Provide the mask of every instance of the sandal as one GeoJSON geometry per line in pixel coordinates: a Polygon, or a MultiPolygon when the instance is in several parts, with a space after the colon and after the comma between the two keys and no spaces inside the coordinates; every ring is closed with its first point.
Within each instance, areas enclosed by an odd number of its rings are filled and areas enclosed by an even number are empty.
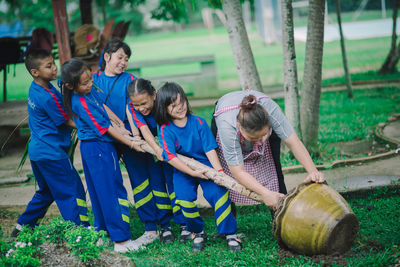
{"type": "Polygon", "coordinates": [[[205,232],[203,231],[199,233],[195,233],[193,241],[192,250],[193,251],[200,251],[204,249],[205,243],[207,239],[207,236],[205,232]]]}
{"type": "Polygon", "coordinates": [[[172,232],[171,228],[165,228],[161,230],[160,237],[161,243],[162,241],[165,245],[166,244],[174,242],[174,236],[172,232]]]}
{"type": "Polygon", "coordinates": [[[242,248],[242,243],[241,241],[236,234],[231,234],[233,235],[227,235],[226,237],[227,243],[229,250],[229,251],[234,252],[240,251],[242,248]]]}
{"type": "Polygon", "coordinates": [[[188,241],[192,240],[192,233],[188,231],[187,230],[186,226],[184,224],[182,227],[181,225],[181,230],[179,238],[179,243],[186,243],[188,241]]]}

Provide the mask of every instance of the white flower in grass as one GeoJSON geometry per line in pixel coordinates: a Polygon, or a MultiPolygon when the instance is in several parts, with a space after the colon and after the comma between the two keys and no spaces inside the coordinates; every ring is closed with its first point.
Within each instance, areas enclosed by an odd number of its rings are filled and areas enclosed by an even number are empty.
{"type": "Polygon", "coordinates": [[[76,240],[76,244],[77,243],[81,240],[81,236],[78,236],[76,240]]]}
{"type": "Polygon", "coordinates": [[[17,242],[15,245],[16,248],[20,247],[21,248],[25,247],[26,245],[26,243],[22,242],[17,242]]]}
{"type": "Polygon", "coordinates": [[[33,244],[30,242],[28,242],[28,246],[31,246],[33,244]]]}
{"type": "Polygon", "coordinates": [[[9,255],[15,250],[11,248],[11,249],[8,250],[6,254],[6,258],[7,257],[11,256],[9,255]]]}
{"type": "Polygon", "coordinates": [[[92,226],[88,226],[87,230],[88,228],[89,230],[92,229],[92,226]]]}

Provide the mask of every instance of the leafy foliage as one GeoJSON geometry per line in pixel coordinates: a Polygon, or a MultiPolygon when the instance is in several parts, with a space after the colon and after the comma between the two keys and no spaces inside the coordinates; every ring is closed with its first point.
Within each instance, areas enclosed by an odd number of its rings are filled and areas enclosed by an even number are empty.
{"type": "Polygon", "coordinates": [[[39,266],[41,262],[38,257],[41,252],[40,246],[45,242],[58,244],[58,246],[65,245],[71,248],[73,255],[77,256],[82,262],[89,263],[98,258],[104,249],[104,243],[107,239],[106,235],[104,231],[97,232],[92,228],[86,228],[82,226],[77,226],[72,222],[63,220],[61,217],[56,217],[51,222],[37,226],[33,229],[24,225],[18,236],[16,241],[7,242],[3,240],[3,234],[0,227],[0,258],[1,256],[0,266],[39,266]],[[105,241],[99,245],[98,241],[100,238],[105,241]]]}

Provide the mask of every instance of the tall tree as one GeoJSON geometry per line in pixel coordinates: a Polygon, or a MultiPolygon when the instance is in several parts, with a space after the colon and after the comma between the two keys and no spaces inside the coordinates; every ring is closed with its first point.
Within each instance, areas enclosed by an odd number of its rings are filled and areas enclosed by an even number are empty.
{"type": "Polygon", "coordinates": [[[350,72],[349,74],[347,59],[345,47],[343,32],[342,27],[341,19],[340,0],[336,0],[336,9],[338,24],[340,36],[340,40],[342,53],[342,57],[344,68],[345,73],[347,90],[349,98],[353,98],[353,95],[351,81],[350,72]]]}
{"type": "Polygon", "coordinates": [[[242,89],[246,90],[247,89],[262,91],[262,87],[258,72],[255,63],[253,54],[251,49],[242,14],[242,9],[239,0],[222,0],[222,9],[225,15],[227,21],[226,26],[229,37],[240,82],[242,89]]]}
{"type": "Polygon", "coordinates": [[[397,23],[398,9],[400,4],[400,0],[395,0],[393,8],[393,20],[392,35],[391,48],[387,57],[385,61],[382,66],[378,72],[378,74],[393,73],[400,57],[400,43],[396,48],[397,38],[396,29],[397,23]]]}
{"type": "Polygon", "coordinates": [[[93,24],[92,7],[92,0],[79,0],[81,16],[81,19],[82,25],[85,24],[93,24]]]}
{"type": "Polygon", "coordinates": [[[284,80],[285,102],[285,114],[289,121],[293,126],[298,136],[301,138],[300,125],[299,100],[298,83],[296,59],[294,36],[293,21],[293,17],[292,0],[282,0],[281,4],[282,22],[282,40],[283,54],[284,80]]]}
{"type": "Polygon", "coordinates": [[[317,144],[319,121],[319,110],[321,90],[322,60],[324,39],[324,26],[325,0],[309,0],[307,34],[305,62],[303,84],[301,92],[300,118],[301,120],[301,129],[304,145],[313,152],[319,151],[317,144]]]}

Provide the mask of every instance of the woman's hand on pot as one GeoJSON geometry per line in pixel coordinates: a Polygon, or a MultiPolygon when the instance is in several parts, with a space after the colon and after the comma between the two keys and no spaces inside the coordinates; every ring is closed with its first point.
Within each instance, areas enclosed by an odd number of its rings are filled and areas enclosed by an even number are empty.
{"type": "Polygon", "coordinates": [[[267,192],[261,195],[263,201],[267,206],[273,210],[276,210],[278,205],[279,199],[285,197],[283,196],[285,195],[278,192],[269,191],[269,189],[267,192]]]}
{"type": "Polygon", "coordinates": [[[323,183],[325,181],[324,174],[317,170],[309,173],[304,181],[305,182],[313,181],[314,182],[319,183],[323,183]]]}

